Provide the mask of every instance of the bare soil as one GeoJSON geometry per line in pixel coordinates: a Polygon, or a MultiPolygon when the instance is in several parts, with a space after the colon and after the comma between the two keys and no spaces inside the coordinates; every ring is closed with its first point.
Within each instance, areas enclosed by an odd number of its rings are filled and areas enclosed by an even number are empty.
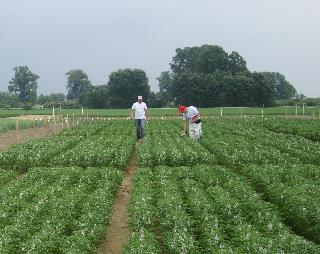
{"type": "Polygon", "coordinates": [[[136,153],[140,145],[140,141],[136,143],[135,151],[132,156],[123,181],[118,192],[117,191],[115,202],[112,209],[110,221],[108,226],[107,226],[105,239],[103,243],[98,250],[98,254],[119,254],[128,241],[131,235],[131,231],[128,225],[128,205],[130,198],[132,190],[132,178],[135,174],[137,168],[136,163],[136,153]]]}
{"type": "Polygon", "coordinates": [[[38,120],[42,119],[42,120],[50,118],[48,117],[52,117],[53,116],[45,115],[21,115],[19,116],[9,117],[6,119],[10,119],[25,120],[33,120],[37,119],[38,120]]]}
{"type": "Polygon", "coordinates": [[[20,143],[24,143],[32,139],[35,139],[43,137],[50,136],[54,135],[58,133],[62,130],[62,126],[60,125],[49,125],[39,128],[20,129],[19,131],[13,130],[3,133],[0,134],[0,151],[5,150],[11,145],[20,143]]]}

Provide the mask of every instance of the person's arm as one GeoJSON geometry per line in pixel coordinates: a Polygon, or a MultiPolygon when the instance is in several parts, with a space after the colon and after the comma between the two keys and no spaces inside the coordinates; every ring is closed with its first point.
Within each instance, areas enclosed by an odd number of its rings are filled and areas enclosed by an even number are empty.
{"type": "Polygon", "coordinates": [[[145,109],[145,113],[146,121],[148,120],[148,115],[147,106],[145,109]]]}
{"type": "Polygon", "coordinates": [[[181,135],[184,136],[185,136],[188,130],[188,120],[185,120],[184,122],[183,131],[181,135]]]}
{"type": "Polygon", "coordinates": [[[191,118],[191,119],[193,123],[198,121],[200,118],[200,114],[198,111],[198,113],[191,118]]]}

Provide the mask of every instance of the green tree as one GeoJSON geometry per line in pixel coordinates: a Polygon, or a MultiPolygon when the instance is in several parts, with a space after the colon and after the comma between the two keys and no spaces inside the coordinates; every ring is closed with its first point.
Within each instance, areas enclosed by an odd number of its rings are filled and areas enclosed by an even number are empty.
{"type": "Polygon", "coordinates": [[[42,93],[39,97],[38,96],[37,103],[41,104],[45,104],[51,102],[61,102],[65,101],[66,97],[63,93],[52,93],[48,95],[43,95],[42,93]]]}
{"type": "Polygon", "coordinates": [[[252,75],[254,86],[251,95],[255,100],[255,105],[253,106],[264,106],[268,107],[269,106],[273,106],[275,103],[275,92],[276,94],[274,83],[270,82],[269,80],[265,79],[265,77],[262,73],[254,72],[253,71],[252,75]]]}
{"type": "Polygon", "coordinates": [[[20,101],[19,100],[18,96],[12,93],[8,92],[0,92],[0,108],[20,107],[22,106],[20,101]]]}
{"type": "Polygon", "coordinates": [[[139,69],[121,69],[111,73],[109,77],[108,87],[111,106],[113,108],[127,108],[131,106],[133,102],[137,100],[137,95],[142,95],[144,101],[148,101],[150,94],[150,87],[148,83],[148,79],[145,72],[139,69]]]}
{"type": "Polygon", "coordinates": [[[79,104],[88,108],[109,108],[110,106],[110,102],[108,93],[108,89],[107,85],[102,85],[100,86],[93,86],[87,91],[81,94],[79,98],[79,104]]]}
{"type": "Polygon", "coordinates": [[[204,45],[199,47],[187,47],[183,49],[177,48],[176,50],[176,54],[173,58],[171,64],[170,62],[170,67],[174,74],[180,74],[185,72],[202,73],[207,74],[211,74],[215,72],[231,72],[233,73],[247,70],[245,61],[238,53],[233,51],[230,55],[224,51],[222,47],[215,45],[204,45]]]}
{"type": "Polygon", "coordinates": [[[238,54],[237,52],[233,51],[232,52],[228,57],[229,66],[228,68],[233,74],[235,73],[247,71],[246,62],[243,58],[243,57],[238,54]]]}
{"type": "Polygon", "coordinates": [[[270,83],[274,85],[275,89],[276,99],[286,99],[293,98],[297,93],[297,92],[293,85],[290,84],[285,78],[285,76],[278,72],[265,72],[261,73],[263,74],[266,80],[270,83]]]}
{"type": "Polygon", "coordinates": [[[67,89],[68,93],[67,94],[67,98],[71,100],[78,99],[82,93],[87,92],[92,86],[90,80],[89,80],[87,75],[83,70],[79,69],[75,69],[71,70],[65,74],[68,78],[67,89]]]}
{"type": "Polygon", "coordinates": [[[15,72],[14,77],[9,81],[9,85],[8,88],[9,92],[13,92],[14,94],[18,95],[19,99],[24,103],[33,103],[36,101],[37,95],[37,81],[39,78],[39,76],[35,74],[30,71],[28,66],[18,66],[13,69],[15,72]]]}
{"type": "Polygon", "coordinates": [[[169,72],[171,71],[163,71],[157,79],[159,83],[158,85],[160,90],[159,93],[153,95],[154,100],[152,101],[157,101],[157,105],[165,106],[169,106],[172,105],[173,99],[174,101],[173,92],[173,88],[172,90],[173,84],[173,80],[172,73],[169,72]]]}

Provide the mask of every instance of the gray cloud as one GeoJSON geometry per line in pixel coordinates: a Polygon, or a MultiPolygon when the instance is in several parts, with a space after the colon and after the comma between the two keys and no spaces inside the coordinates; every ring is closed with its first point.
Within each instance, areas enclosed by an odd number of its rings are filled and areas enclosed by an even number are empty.
{"type": "Polygon", "coordinates": [[[320,5],[316,0],[301,0],[264,1],[246,0],[242,1],[230,0],[222,1],[210,0],[139,0],[135,1],[123,0],[98,1],[68,0],[45,1],[41,0],[2,0],[0,4],[0,91],[7,91],[8,82],[13,76],[13,67],[20,65],[28,65],[32,71],[40,76],[38,93],[65,92],[66,80],[65,73],[74,68],[81,68],[86,72],[94,85],[100,85],[106,83],[111,72],[121,68],[140,68],[146,71],[153,89],[157,89],[157,79],[161,71],[167,70],[177,47],[198,46],[205,44],[215,44],[224,48],[227,52],[236,51],[246,59],[248,67],[251,71],[277,71],[285,75],[300,93],[313,97],[320,96],[317,73],[318,66],[320,38],[320,16],[318,12],[320,5]]]}

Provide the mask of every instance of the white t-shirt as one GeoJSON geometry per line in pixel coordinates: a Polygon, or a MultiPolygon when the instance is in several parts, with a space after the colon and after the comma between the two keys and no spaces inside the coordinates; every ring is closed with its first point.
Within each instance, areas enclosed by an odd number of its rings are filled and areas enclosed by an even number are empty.
{"type": "Polygon", "coordinates": [[[191,118],[199,113],[196,107],[192,106],[188,106],[190,107],[187,107],[187,112],[183,113],[183,120],[186,120],[191,121],[191,118]]]}
{"type": "Polygon", "coordinates": [[[147,110],[147,106],[146,105],[144,102],[138,103],[139,102],[135,102],[132,107],[135,111],[135,119],[143,119],[147,118],[145,116],[145,110],[147,110]]]}

